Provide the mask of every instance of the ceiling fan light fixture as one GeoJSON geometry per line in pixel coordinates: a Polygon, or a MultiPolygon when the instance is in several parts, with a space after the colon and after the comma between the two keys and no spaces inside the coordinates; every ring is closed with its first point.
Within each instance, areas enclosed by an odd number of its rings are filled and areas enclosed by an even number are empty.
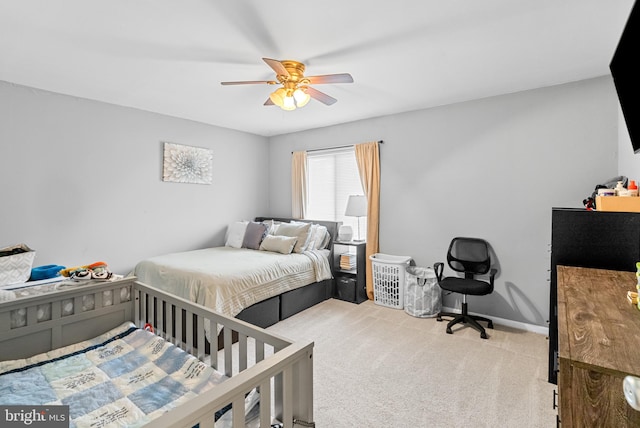
{"type": "Polygon", "coordinates": [[[286,91],[284,88],[280,88],[275,91],[271,93],[269,97],[274,104],[280,107],[282,107],[284,103],[284,99],[286,95],[286,91]]]}
{"type": "Polygon", "coordinates": [[[283,102],[281,106],[280,107],[284,110],[290,111],[296,109],[296,105],[294,97],[289,93],[287,93],[287,95],[283,98],[283,102]]]}
{"type": "Polygon", "coordinates": [[[295,99],[296,105],[298,108],[303,107],[308,103],[310,99],[310,95],[305,92],[303,87],[300,87],[295,90],[293,94],[293,98],[295,99]]]}
{"type": "Polygon", "coordinates": [[[224,85],[266,84],[271,85],[281,84],[282,86],[271,93],[263,105],[268,106],[276,105],[282,109],[288,111],[303,107],[313,98],[322,103],[329,106],[333,104],[338,100],[308,85],[339,83],[353,83],[353,79],[351,75],[347,73],[332,74],[304,77],[305,67],[301,62],[290,60],[283,60],[281,61],[269,58],[263,58],[264,62],[276,73],[275,80],[241,81],[225,81],[220,83],[224,85]]]}

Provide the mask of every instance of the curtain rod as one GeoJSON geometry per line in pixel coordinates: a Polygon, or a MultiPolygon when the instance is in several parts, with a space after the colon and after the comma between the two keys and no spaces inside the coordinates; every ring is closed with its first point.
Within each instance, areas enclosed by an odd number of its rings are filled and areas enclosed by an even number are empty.
{"type": "MultiPolygon", "coordinates": [[[[339,146],[323,148],[318,149],[306,150],[307,154],[309,152],[313,152],[327,150],[339,149],[352,147],[356,145],[354,144],[350,145],[339,146]]],[[[384,144],[384,142],[383,140],[379,140],[378,143],[380,144],[384,144]]],[[[295,152],[291,152],[292,154],[295,152]]]]}

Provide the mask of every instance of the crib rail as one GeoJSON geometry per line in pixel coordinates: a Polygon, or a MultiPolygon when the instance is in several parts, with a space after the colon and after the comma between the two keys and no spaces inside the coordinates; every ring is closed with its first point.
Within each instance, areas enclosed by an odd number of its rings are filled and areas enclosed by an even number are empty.
{"type": "MultiPolygon", "coordinates": [[[[150,324],[156,334],[182,348],[231,378],[220,385],[153,422],[153,428],[181,426],[191,427],[197,424],[201,427],[214,427],[214,413],[231,403],[235,409],[244,409],[244,396],[256,387],[260,389],[260,427],[270,427],[272,420],[282,421],[285,427],[293,427],[293,420],[313,421],[313,397],[312,393],[313,371],[313,342],[293,342],[285,338],[237,319],[225,316],[176,296],[136,281],[134,288],[135,304],[135,322],[140,326],[150,324]],[[217,351],[215,346],[210,347],[211,353],[206,353],[204,330],[215,338],[219,330],[224,335],[223,350],[217,351]],[[233,343],[232,338],[237,335],[237,342],[233,343]]],[[[233,427],[245,427],[244,412],[233,412],[233,427]]]]}
{"type": "Polygon", "coordinates": [[[18,298],[0,303],[0,361],[24,358],[92,338],[118,326],[128,320],[133,320],[133,311],[132,288],[135,277],[122,280],[88,285],[77,285],[66,283],[29,288],[29,297],[20,297],[22,291],[16,290],[18,298]]]}
{"type": "MultiPolygon", "coordinates": [[[[135,322],[139,325],[151,324],[156,334],[182,348],[231,378],[215,388],[153,422],[154,428],[179,426],[191,427],[197,424],[201,427],[213,427],[214,413],[230,403],[236,408],[244,409],[244,396],[256,387],[260,389],[260,426],[269,427],[274,419],[284,422],[284,426],[293,427],[293,419],[313,421],[313,342],[296,343],[240,320],[225,316],[176,296],[143,284],[137,281],[134,288],[135,302],[135,322]],[[224,347],[218,353],[213,345],[210,353],[205,352],[205,329],[215,338],[217,331],[222,331],[224,338],[224,347]],[[238,338],[237,343],[231,343],[235,332],[238,338]]],[[[233,426],[245,427],[244,412],[233,412],[233,426]]]]}
{"type": "MultiPolygon", "coordinates": [[[[214,413],[231,403],[234,409],[244,409],[245,394],[257,387],[260,392],[260,427],[270,427],[272,420],[279,420],[287,427],[294,427],[294,420],[313,421],[313,342],[294,342],[242,321],[219,314],[201,306],[143,284],[131,277],[116,281],[96,284],[62,287],[39,294],[0,303],[0,361],[23,358],[95,337],[128,321],[133,321],[139,328],[149,324],[158,335],[184,349],[229,377],[225,382],[165,414],[148,425],[154,428],[173,427],[214,427],[214,413]],[[223,348],[218,351],[218,346],[211,346],[208,353],[205,344],[205,329],[215,340],[218,330],[224,335],[223,348]]],[[[233,412],[233,428],[246,426],[244,412],[233,412]]]]}
{"type": "MultiPolygon", "coordinates": [[[[293,420],[312,420],[311,414],[305,414],[297,409],[296,384],[296,377],[305,367],[310,369],[309,362],[312,358],[313,343],[308,342],[303,343],[294,343],[277,354],[237,374],[214,389],[200,395],[182,406],[179,412],[170,412],[151,424],[154,428],[175,427],[194,427],[197,423],[201,427],[214,427],[213,416],[216,411],[229,403],[233,403],[234,408],[244,409],[244,395],[254,388],[260,388],[260,427],[270,427],[272,419],[270,404],[271,398],[269,393],[271,382],[278,376],[282,376],[284,380],[284,388],[282,415],[275,415],[277,420],[284,421],[284,427],[293,427],[293,420]]],[[[233,416],[233,427],[245,427],[244,412],[235,412],[233,416]]]]}

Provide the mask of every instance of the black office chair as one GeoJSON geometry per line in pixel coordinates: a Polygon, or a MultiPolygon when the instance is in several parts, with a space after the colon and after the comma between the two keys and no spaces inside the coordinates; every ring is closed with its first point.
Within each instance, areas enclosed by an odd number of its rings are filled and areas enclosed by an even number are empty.
{"type": "Polygon", "coordinates": [[[442,321],[442,316],[455,317],[448,324],[446,330],[447,334],[453,334],[451,327],[461,322],[471,326],[480,332],[481,338],[486,339],[487,337],[485,330],[477,321],[483,321],[488,323],[488,328],[494,328],[491,320],[487,318],[468,314],[466,295],[486,295],[492,293],[494,286],[494,280],[497,270],[492,268],[488,244],[485,240],[477,238],[456,237],[451,242],[447,254],[448,265],[455,271],[464,273],[464,278],[458,277],[443,277],[444,263],[440,262],[433,264],[439,286],[444,290],[463,294],[462,313],[452,313],[440,312],[437,316],[437,321],[442,321]],[[475,279],[476,275],[483,275],[489,273],[489,282],[475,279]]]}

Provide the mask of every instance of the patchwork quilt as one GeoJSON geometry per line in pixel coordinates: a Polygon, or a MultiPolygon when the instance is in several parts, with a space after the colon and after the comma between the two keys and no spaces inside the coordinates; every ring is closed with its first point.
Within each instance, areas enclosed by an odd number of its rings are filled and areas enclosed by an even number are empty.
{"type": "Polygon", "coordinates": [[[69,405],[70,427],[105,427],[111,425],[136,427],[144,424],[226,379],[226,377],[184,351],[150,332],[136,328],[132,323],[126,323],[118,328],[96,338],[26,359],[0,362],[0,405],[69,405]]]}

